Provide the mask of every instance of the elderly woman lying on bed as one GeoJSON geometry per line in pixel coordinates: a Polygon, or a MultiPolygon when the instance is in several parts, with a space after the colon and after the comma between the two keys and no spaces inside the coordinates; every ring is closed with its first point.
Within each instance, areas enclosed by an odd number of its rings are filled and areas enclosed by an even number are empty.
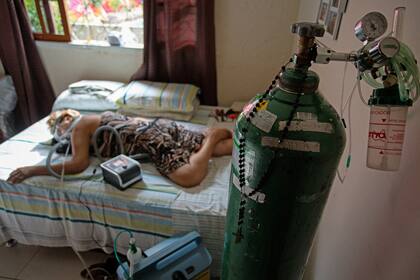
{"type": "MultiPolygon", "coordinates": [[[[92,136],[98,127],[108,125],[117,129],[123,143],[125,151],[130,155],[142,153],[147,153],[161,174],[162,174],[183,187],[192,187],[198,185],[204,178],[207,172],[209,159],[213,156],[231,155],[232,149],[232,133],[226,129],[215,128],[200,132],[189,130],[172,121],[160,119],[153,122],[140,118],[133,118],[110,112],[106,112],[99,115],[87,115],[81,116],[79,112],[72,110],[52,112],[48,121],[49,128],[55,137],[65,135],[71,137],[72,158],[64,163],[55,164],[50,167],[56,172],[61,174],[63,166],[66,174],[80,173],[89,166],[89,152],[92,136]]],[[[50,175],[46,166],[27,166],[16,169],[12,172],[7,180],[11,183],[18,183],[29,177],[41,175],[50,175]]],[[[105,132],[97,139],[102,156],[109,157],[118,155],[118,144],[108,135],[111,133],[105,132]]]]}

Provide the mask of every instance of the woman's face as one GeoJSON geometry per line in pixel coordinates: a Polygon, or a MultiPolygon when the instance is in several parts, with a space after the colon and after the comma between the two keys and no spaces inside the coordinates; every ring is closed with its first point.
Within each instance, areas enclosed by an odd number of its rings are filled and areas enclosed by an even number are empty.
{"type": "Polygon", "coordinates": [[[73,118],[69,115],[65,115],[61,120],[57,126],[57,131],[60,136],[64,134],[68,129],[71,125],[73,121],[73,118]]]}

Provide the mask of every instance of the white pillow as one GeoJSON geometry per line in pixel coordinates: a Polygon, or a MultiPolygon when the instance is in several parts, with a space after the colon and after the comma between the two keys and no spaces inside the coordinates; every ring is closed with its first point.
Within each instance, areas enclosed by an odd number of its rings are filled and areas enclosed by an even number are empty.
{"type": "Polygon", "coordinates": [[[107,98],[116,102],[121,109],[131,109],[129,110],[143,109],[166,112],[187,113],[195,112],[195,101],[201,89],[191,84],[167,83],[146,81],[133,81],[126,86],[118,90],[107,98]]]}
{"type": "Polygon", "coordinates": [[[149,118],[156,118],[158,117],[168,119],[183,121],[189,121],[194,117],[195,113],[198,108],[200,103],[198,99],[197,98],[193,101],[194,107],[194,111],[190,112],[177,112],[165,111],[142,109],[131,108],[126,106],[124,107],[120,107],[118,110],[119,113],[127,115],[136,117],[137,116],[149,118]]]}
{"type": "Polygon", "coordinates": [[[68,89],[62,92],[57,98],[54,103],[52,111],[64,109],[72,109],[82,111],[115,111],[117,108],[116,103],[106,97],[114,91],[124,86],[124,83],[109,81],[88,81],[84,80],[70,85],[68,89]]]}

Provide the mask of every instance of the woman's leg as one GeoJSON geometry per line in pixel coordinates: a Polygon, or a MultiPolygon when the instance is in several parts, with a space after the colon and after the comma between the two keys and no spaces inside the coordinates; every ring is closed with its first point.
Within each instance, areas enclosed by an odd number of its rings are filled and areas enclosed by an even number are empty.
{"type": "Polygon", "coordinates": [[[228,138],[228,139],[221,140],[221,141],[217,143],[214,150],[212,155],[213,157],[217,157],[226,155],[230,155],[232,154],[233,144],[233,140],[232,138],[228,138]]]}
{"type": "MultiPolygon", "coordinates": [[[[208,161],[213,155],[218,144],[230,137],[230,132],[224,129],[213,129],[207,134],[199,151],[191,155],[189,164],[184,165],[173,172],[167,175],[171,180],[180,185],[184,187],[192,187],[198,185],[203,180],[207,173],[208,167],[208,161]]],[[[220,145],[218,149],[222,149],[220,145]]],[[[223,147],[224,151],[227,149],[223,147]]]]}

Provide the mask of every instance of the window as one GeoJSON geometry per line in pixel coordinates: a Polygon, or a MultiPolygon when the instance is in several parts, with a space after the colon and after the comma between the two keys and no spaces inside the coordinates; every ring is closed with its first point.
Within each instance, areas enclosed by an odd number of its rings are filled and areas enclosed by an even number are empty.
{"type": "Polygon", "coordinates": [[[142,0],[25,0],[25,5],[28,13],[34,34],[36,40],[65,41],[80,44],[109,46],[110,45],[139,48],[143,46],[143,5],[142,0]]]}
{"type": "Polygon", "coordinates": [[[65,9],[63,1],[55,0],[25,0],[25,4],[30,20],[35,39],[40,40],[59,41],[63,41],[67,42],[70,41],[69,27],[67,22],[65,9]]]}

